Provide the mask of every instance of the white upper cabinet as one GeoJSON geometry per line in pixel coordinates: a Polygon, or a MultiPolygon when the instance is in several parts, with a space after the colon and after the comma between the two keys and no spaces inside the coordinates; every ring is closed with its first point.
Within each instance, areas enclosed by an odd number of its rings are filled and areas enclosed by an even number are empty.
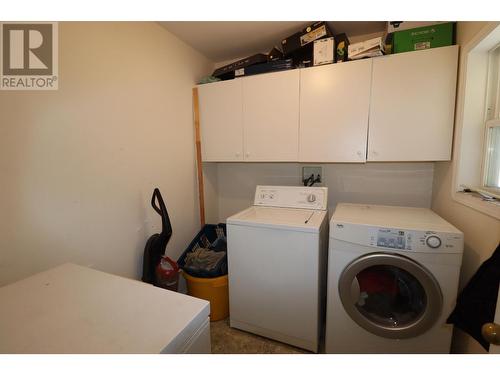
{"type": "Polygon", "coordinates": [[[372,64],[372,58],[364,60],[334,64],[317,67],[302,69],[300,76],[300,121],[299,144],[299,161],[304,162],[366,162],[366,155],[372,64]]]}
{"type": "Polygon", "coordinates": [[[451,160],[458,54],[458,45],[362,60],[253,76],[199,86],[200,121],[203,161],[308,162],[421,161],[451,160]]]}
{"type": "Polygon", "coordinates": [[[243,161],[243,130],[242,107],[242,83],[240,79],[231,80],[208,84],[198,86],[199,98],[200,124],[202,148],[202,161],[243,161]]]}
{"type": "Polygon", "coordinates": [[[298,161],[299,103],[299,69],[289,71],[259,75],[238,79],[243,84],[243,101],[244,157],[246,161],[298,161]]]}
{"type": "Polygon", "coordinates": [[[368,161],[421,161],[450,160],[453,128],[458,54],[458,46],[445,47],[393,55],[373,59],[373,71],[368,143],[368,161]]]}

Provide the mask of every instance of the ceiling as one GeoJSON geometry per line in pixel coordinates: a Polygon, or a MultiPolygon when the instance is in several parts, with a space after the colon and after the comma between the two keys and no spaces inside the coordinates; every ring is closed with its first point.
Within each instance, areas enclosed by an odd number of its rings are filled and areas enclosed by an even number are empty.
{"type": "MultiPolygon", "coordinates": [[[[307,21],[253,21],[249,22],[231,21],[177,21],[173,22],[159,22],[160,25],[214,62],[220,62],[239,58],[257,53],[268,52],[276,45],[280,44],[281,40],[311,24],[307,21]]],[[[345,32],[350,37],[365,34],[377,33],[385,30],[385,21],[327,21],[328,25],[334,34],[345,32]]]]}

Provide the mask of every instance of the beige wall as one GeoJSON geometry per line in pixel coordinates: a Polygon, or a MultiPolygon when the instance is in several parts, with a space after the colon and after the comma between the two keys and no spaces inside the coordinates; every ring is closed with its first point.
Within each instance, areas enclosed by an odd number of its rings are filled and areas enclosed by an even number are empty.
{"type": "Polygon", "coordinates": [[[160,220],[149,204],[153,188],[157,186],[161,189],[170,213],[174,234],[167,250],[170,255],[177,257],[199,228],[193,137],[191,89],[201,76],[211,72],[212,63],[155,23],[59,23],[59,90],[54,92],[0,92],[0,286],[64,262],[74,262],[128,277],[140,277],[143,249],[148,236],[160,229],[160,220]]]}
{"type": "MultiPolygon", "coordinates": [[[[433,163],[369,163],[365,164],[322,164],[323,172],[323,185],[329,188],[328,203],[331,212],[338,202],[362,203],[428,207],[431,203],[433,174],[433,163]]],[[[256,185],[301,185],[303,164],[293,163],[218,163],[217,168],[218,202],[218,214],[220,221],[224,221],[229,216],[251,205],[253,201],[256,185]]]]}
{"type": "MultiPolygon", "coordinates": [[[[489,257],[500,241],[500,221],[454,201],[451,196],[452,186],[452,162],[438,162],[435,167],[433,190],[432,209],[465,233],[465,245],[460,284],[461,290],[475,272],[481,263],[489,257]]],[[[484,353],[484,349],[474,340],[458,330],[455,330],[452,351],[462,353],[484,353]]],[[[484,26],[485,22],[458,22],[457,29],[457,43],[463,46],[484,26]]]]}

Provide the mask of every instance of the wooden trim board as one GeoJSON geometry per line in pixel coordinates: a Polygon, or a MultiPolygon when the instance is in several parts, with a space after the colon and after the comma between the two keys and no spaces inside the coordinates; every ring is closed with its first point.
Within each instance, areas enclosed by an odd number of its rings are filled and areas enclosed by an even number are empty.
{"type": "Polygon", "coordinates": [[[195,135],[196,155],[197,174],[198,182],[199,207],[200,213],[200,222],[202,228],[205,224],[204,183],[203,176],[203,168],[201,152],[200,120],[199,119],[199,103],[198,90],[195,86],[193,89],[193,100],[194,122],[195,135]]]}

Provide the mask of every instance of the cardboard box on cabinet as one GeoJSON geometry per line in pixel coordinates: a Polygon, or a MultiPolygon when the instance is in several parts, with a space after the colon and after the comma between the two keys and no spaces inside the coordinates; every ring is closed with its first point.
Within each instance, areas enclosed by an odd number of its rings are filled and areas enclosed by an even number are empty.
{"type": "Polygon", "coordinates": [[[348,46],[348,54],[349,60],[355,60],[367,57],[372,57],[381,56],[384,54],[385,48],[382,37],[377,37],[361,42],[352,44],[348,46]]]}
{"type": "Polygon", "coordinates": [[[446,22],[448,23],[443,23],[406,30],[398,31],[393,34],[393,49],[394,53],[407,52],[439,47],[449,46],[454,44],[455,28],[455,22],[446,22]]]}
{"type": "Polygon", "coordinates": [[[387,23],[387,32],[388,34],[400,31],[417,28],[430,26],[442,23],[446,23],[448,21],[426,21],[422,22],[408,21],[390,21],[388,22],[387,23]]]}
{"type": "Polygon", "coordinates": [[[314,41],[313,56],[313,65],[315,66],[334,63],[335,59],[335,41],[333,37],[324,38],[314,41]]]}

